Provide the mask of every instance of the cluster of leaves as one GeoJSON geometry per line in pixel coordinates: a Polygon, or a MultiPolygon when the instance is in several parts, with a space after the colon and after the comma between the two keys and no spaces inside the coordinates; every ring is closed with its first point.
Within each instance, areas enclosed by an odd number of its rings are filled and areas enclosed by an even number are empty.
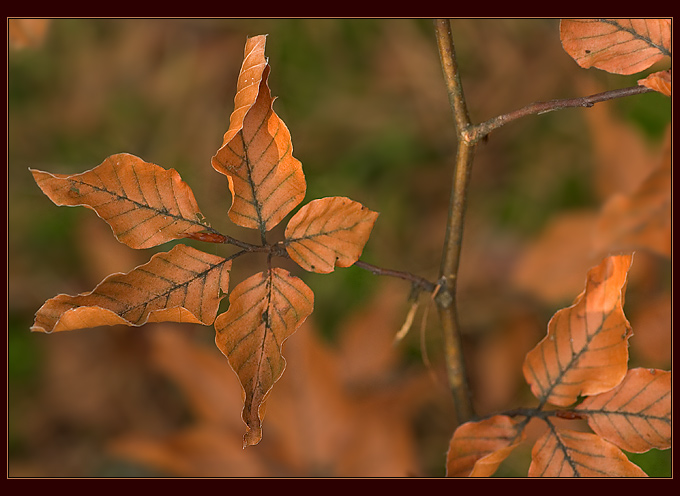
{"type": "Polygon", "coordinates": [[[216,343],[238,376],[245,394],[242,418],[246,425],[244,447],[261,441],[264,403],[275,382],[282,376],[286,362],[281,353],[283,343],[313,311],[314,293],[301,279],[272,264],[273,257],[290,258],[307,271],[331,273],[336,266],[347,267],[357,261],[379,214],[346,197],[330,197],[308,202],[288,222],[282,242],[270,243],[265,235],[305,199],[306,183],[300,162],[292,156],[292,143],[288,129],[272,108],[274,102],[267,83],[270,67],[264,55],[265,35],[247,39],[230,122],[221,147],[211,161],[214,169],[227,177],[233,201],[228,216],[238,226],[260,230],[262,245],[252,245],[219,233],[203,218],[192,191],[175,170],[166,170],[130,154],[115,154],[90,171],[75,175],[54,174],[37,170],[30,170],[42,191],[57,205],[86,206],[109,224],[117,240],[132,248],[144,250],[180,238],[234,245],[242,249],[226,259],[179,243],[169,251],[155,254],[149,262],[123,274],[111,274],[90,292],[74,296],[61,294],[47,301],[37,312],[32,331],[52,332],[120,324],[138,327],[148,322],[187,322],[215,326],[216,343]],[[232,260],[248,252],[267,253],[267,268],[228,290],[232,260]],[[229,293],[229,310],[218,315],[220,301],[229,293]]]}
{"type": "Polygon", "coordinates": [[[532,416],[544,419],[548,427],[547,431],[534,445],[529,476],[644,476],[644,472],[628,460],[619,448],[638,453],[654,448],[665,449],[671,447],[671,373],[663,370],[637,368],[628,370],[628,343],[632,330],[623,312],[623,303],[628,271],[632,262],[632,255],[610,256],[589,272],[585,290],[570,307],[558,311],[549,322],[547,335],[526,357],[523,367],[524,376],[540,404],[535,410],[496,415],[480,421],[473,421],[459,426],[451,440],[447,460],[448,476],[487,476],[493,474],[499,465],[526,437],[525,429],[532,416]],[[570,419],[586,419],[594,434],[565,429],[554,424],[551,416],[570,419]],[[544,411],[546,403],[565,408],[575,404],[572,409],[544,411]]]}
{"type": "MultiPolygon", "coordinates": [[[[447,476],[491,476],[513,450],[526,439],[526,428],[532,418],[543,419],[548,429],[534,444],[528,475],[558,477],[646,476],[642,469],[628,460],[622,450],[638,453],[671,447],[671,371],[637,368],[628,370],[628,340],[632,335],[632,329],[623,312],[627,275],[632,263],[632,254],[608,256],[588,273],[585,288],[572,305],[557,312],[549,322],[547,335],[526,355],[523,365],[524,376],[539,404],[534,409],[521,409],[466,423],[458,427],[450,442],[447,460],[447,476]],[[582,432],[561,427],[553,418],[586,420],[592,432],[582,432]],[[558,407],[547,411],[546,404],[558,407]]],[[[670,20],[616,19],[561,20],[562,47],[583,67],[595,67],[618,74],[632,74],[646,69],[670,52],[670,20]]],[[[670,180],[670,160],[665,160],[630,197],[617,196],[605,206],[601,225],[609,246],[643,246],[670,257],[666,222],[670,222],[670,198],[655,193],[670,180]],[[661,223],[649,222],[650,218],[662,219],[661,223]]],[[[656,72],[638,83],[670,96],[670,74],[669,70],[656,72]]]]}

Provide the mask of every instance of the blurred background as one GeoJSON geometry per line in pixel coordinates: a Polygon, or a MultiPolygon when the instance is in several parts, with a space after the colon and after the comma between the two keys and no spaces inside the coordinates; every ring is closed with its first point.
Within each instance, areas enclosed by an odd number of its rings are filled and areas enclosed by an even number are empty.
{"type": "MultiPolygon", "coordinates": [[[[89,209],[55,207],[33,182],[29,167],[56,173],[79,173],[97,166],[109,155],[126,151],[168,169],[174,167],[193,190],[203,214],[218,231],[253,242],[253,233],[230,224],[226,214],[231,202],[226,179],[209,165],[227,130],[246,37],[266,33],[274,108],[291,132],[295,157],[301,160],[307,180],[307,201],[326,196],[347,196],[381,213],[361,260],[436,280],[443,243],[455,146],[453,121],[442,77],[432,24],[430,19],[61,19],[23,24],[9,20],[8,69],[8,477],[310,476],[444,476],[447,445],[455,427],[445,378],[437,314],[423,295],[411,332],[399,345],[392,343],[409,310],[410,284],[375,276],[352,266],[327,275],[298,273],[316,294],[315,312],[283,348],[289,365],[267,402],[263,441],[242,451],[241,392],[235,375],[215,345],[212,327],[155,323],[140,328],[110,327],[48,335],[29,333],[35,312],[53,295],[86,293],[111,272],[127,272],[170,246],[134,251],[117,242],[108,227],[89,209]],[[423,365],[421,338],[431,365],[423,365]]],[[[544,336],[549,318],[581,293],[588,268],[599,263],[604,251],[594,248],[598,214],[612,194],[630,194],[658,164],[671,114],[670,100],[656,93],[530,117],[498,129],[478,149],[471,179],[459,284],[461,317],[477,413],[483,414],[535,404],[521,375],[522,357],[544,336]]],[[[535,101],[580,96],[636,84],[637,78],[581,69],[560,47],[558,19],[455,19],[451,24],[472,122],[480,122],[535,101]]],[[[644,248],[636,253],[624,308],[636,334],[630,341],[630,366],[671,368],[671,254],[644,248]]],[[[630,456],[651,476],[671,475],[671,449],[630,456]]],[[[531,446],[519,447],[500,467],[497,476],[526,476],[531,446]]],[[[231,286],[259,269],[261,260],[253,256],[235,260],[231,286]]],[[[196,247],[225,256],[231,247],[188,242],[196,247]]]]}

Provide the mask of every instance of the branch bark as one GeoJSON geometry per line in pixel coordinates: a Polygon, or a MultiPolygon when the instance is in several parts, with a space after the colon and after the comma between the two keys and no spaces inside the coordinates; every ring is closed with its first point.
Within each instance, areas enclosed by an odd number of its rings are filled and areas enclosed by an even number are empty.
{"type": "Polygon", "coordinates": [[[442,324],[448,380],[455,404],[457,422],[461,424],[473,418],[474,414],[464,359],[456,298],[457,276],[460,258],[467,194],[467,187],[474,154],[475,144],[466,137],[471,124],[466,105],[456,59],[449,19],[435,19],[434,25],[444,78],[455,121],[458,141],[446,232],[440,272],[441,289],[435,299],[442,324]]]}
{"type": "Polygon", "coordinates": [[[567,99],[557,99],[544,102],[535,102],[512,112],[495,117],[477,125],[467,127],[465,140],[476,143],[494,130],[508,123],[523,117],[531,115],[537,115],[557,110],[568,108],[591,107],[595,104],[605,101],[655,91],[651,89],[643,86],[635,86],[598,93],[589,96],[567,99]]]}

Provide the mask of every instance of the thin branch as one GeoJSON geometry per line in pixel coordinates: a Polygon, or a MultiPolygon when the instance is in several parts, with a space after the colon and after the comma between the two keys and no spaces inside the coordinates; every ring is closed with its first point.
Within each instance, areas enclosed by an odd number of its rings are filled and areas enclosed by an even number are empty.
{"type": "Polygon", "coordinates": [[[398,278],[412,282],[415,285],[430,293],[436,289],[436,284],[422,277],[407,272],[382,268],[359,260],[353,264],[359,268],[366,270],[376,275],[393,277],[398,278]]]}
{"type": "Polygon", "coordinates": [[[607,91],[583,97],[566,99],[557,99],[544,102],[535,102],[512,112],[495,117],[477,125],[468,127],[465,132],[465,140],[471,142],[476,142],[483,138],[494,130],[508,123],[523,117],[541,114],[561,109],[591,107],[595,104],[605,101],[655,91],[641,85],[613,90],[607,91]]]}
{"type": "Polygon", "coordinates": [[[442,323],[447,371],[447,377],[454,400],[458,424],[461,424],[471,419],[474,415],[462,349],[462,344],[456,299],[457,274],[459,265],[465,214],[468,182],[473,159],[475,144],[466,138],[467,132],[471,125],[466,105],[456,59],[449,19],[436,19],[434,23],[436,36],[444,78],[457,129],[458,143],[444,247],[440,272],[441,289],[435,298],[442,323]]]}
{"type": "Polygon", "coordinates": [[[448,19],[435,19],[434,24],[440,58],[450,104],[453,110],[456,124],[459,135],[470,126],[470,121],[464,96],[456,61],[454,44],[452,38],[450,22],[448,19]]]}

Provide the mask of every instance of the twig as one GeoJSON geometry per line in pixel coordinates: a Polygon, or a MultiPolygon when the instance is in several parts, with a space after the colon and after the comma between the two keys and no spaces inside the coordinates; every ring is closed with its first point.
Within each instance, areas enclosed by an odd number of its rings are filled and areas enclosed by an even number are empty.
{"type": "Polygon", "coordinates": [[[456,289],[466,205],[467,187],[473,158],[475,143],[466,138],[466,134],[471,125],[466,105],[457,65],[449,19],[436,19],[434,23],[441,63],[450,103],[453,111],[458,139],[458,143],[444,247],[440,272],[441,289],[435,299],[442,324],[447,368],[447,376],[454,400],[458,424],[461,424],[471,419],[474,415],[462,349],[462,344],[456,300],[456,289]]]}
{"type": "Polygon", "coordinates": [[[436,287],[436,284],[422,277],[407,272],[382,268],[359,260],[353,264],[355,266],[368,271],[376,275],[387,276],[398,278],[412,282],[415,285],[430,293],[434,291],[436,287]]]}
{"type": "Polygon", "coordinates": [[[535,102],[512,112],[495,117],[477,125],[468,127],[465,131],[465,140],[474,143],[485,137],[491,132],[509,122],[531,115],[537,115],[557,110],[569,108],[590,107],[597,103],[609,100],[655,91],[641,85],[613,90],[607,91],[583,97],[566,99],[557,99],[544,102],[535,102]]]}

